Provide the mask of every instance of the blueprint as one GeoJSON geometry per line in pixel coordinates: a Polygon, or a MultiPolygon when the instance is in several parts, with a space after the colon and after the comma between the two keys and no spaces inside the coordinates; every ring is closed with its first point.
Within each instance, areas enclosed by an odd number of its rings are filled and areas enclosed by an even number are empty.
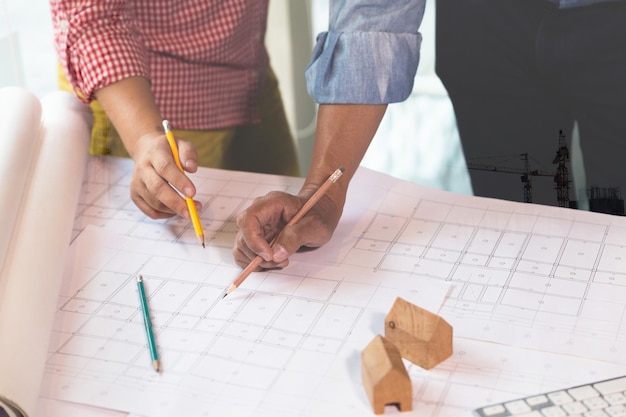
{"type": "Polygon", "coordinates": [[[127,194],[132,168],[128,160],[93,158],[90,163],[74,229],[74,241],[59,304],[41,396],[130,412],[134,416],[360,416],[372,414],[360,377],[360,352],[375,335],[383,333],[384,317],[397,296],[443,316],[454,328],[454,355],[428,372],[406,362],[413,383],[414,411],[402,415],[444,417],[469,415],[470,409],[501,400],[626,373],[626,341],[622,331],[625,299],[626,223],[624,218],[564,209],[478,198],[429,189],[362,168],[352,181],[345,212],[332,240],[319,250],[294,254],[287,269],[254,273],[232,294],[222,299],[223,292],[240,271],[230,255],[236,230],[235,216],[256,197],[274,189],[296,193],[303,179],[203,169],[193,176],[208,248],[199,247],[191,224],[179,218],[160,221],[149,220],[136,209],[127,194]],[[151,367],[135,285],[136,274],[143,274],[150,301],[163,370],[159,375],[151,367]]]}

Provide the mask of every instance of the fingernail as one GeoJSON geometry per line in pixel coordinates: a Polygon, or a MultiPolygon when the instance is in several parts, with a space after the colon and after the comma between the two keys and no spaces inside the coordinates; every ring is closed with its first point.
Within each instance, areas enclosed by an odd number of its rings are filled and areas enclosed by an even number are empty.
{"type": "Polygon", "coordinates": [[[197,162],[194,160],[186,160],[184,164],[186,170],[190,170],[191,171],[195,170],[197,167],[197,162]]]}
{"type": "Polygon", "coordinates": [[[285,261],[288,257],[288,253],[286,249],[280,245],[276,245],[273,249],[274,249],[274,253],[273,260],[278,263],[285,261]]]}
{"type": "Polygon", "coordinates": [[[189,187],[185,187],[183,190],[184,195],[187,197],[193,197],[194,192],[193,188],[189,187]]]}

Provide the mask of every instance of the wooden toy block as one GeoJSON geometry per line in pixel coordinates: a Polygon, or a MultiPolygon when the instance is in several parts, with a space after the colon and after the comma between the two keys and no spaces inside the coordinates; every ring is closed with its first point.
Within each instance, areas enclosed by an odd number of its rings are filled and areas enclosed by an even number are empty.
{"type": "Polygon", "coordinates": [[[449,357],[453,352],[452,343],[453,329],[443,318],[426,310],[412,304],[398,296],[385,320],[385,337],[397,347],[402,357],[425,369],[430,369],[449,357]]]}
{"type": "Polygon", "coordinates": [[[411,382],[399,352],[397,348],[382,336],[378,335],[364,348],[361,357],[361,372],[364,386],[375,414],[383,414],[386,405],[395,405],[401,411],[410,411],[412,407],[412,393],[411,382]]]}

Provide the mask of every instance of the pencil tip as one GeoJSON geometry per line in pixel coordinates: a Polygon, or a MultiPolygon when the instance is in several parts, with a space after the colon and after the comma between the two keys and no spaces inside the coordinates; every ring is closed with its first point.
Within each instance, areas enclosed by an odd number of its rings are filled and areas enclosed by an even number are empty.
{"type": "Polygon", "coordinates": [[[224,298],[229,294],[234,291],[237,287],[233,282],[227,289],[226,289],[223,297],[221,298],[224,298]]]}
{"type": "Polygon", "coordinates": [[[202,247],[205,248],[205,244],[206,243],[202,242],[202,247]]]}
{"type": "Polygon", "coordinates": [[[160,371],[160,365],[159,361],[153,361],[153,365],[156,372],[159,373],[160,371]]]}

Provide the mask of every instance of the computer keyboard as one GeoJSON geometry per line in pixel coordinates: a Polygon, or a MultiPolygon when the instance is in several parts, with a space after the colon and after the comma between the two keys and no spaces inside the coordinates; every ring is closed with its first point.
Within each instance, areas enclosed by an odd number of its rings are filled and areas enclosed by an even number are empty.
{"type": "Polygon", "coordinates": [[[626,376],[610,379],[526,397],[482,407],[473,411],[474,415],[478,417],[600,417],[626,417],[626,376]]]}

